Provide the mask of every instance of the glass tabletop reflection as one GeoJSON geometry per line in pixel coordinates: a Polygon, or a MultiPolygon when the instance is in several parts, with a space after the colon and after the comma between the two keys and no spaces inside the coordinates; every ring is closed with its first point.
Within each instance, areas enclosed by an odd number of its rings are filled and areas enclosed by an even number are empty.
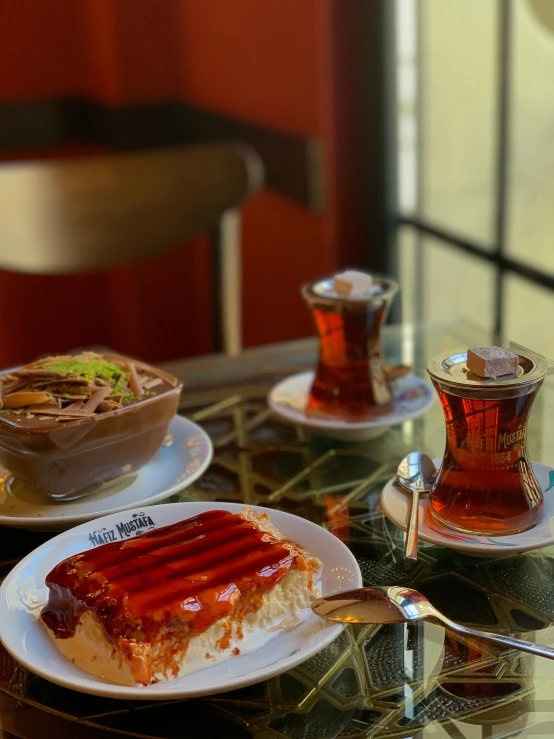
{"type": "MultiPolygon", "coordinates": [[[[0,737],[52,737],[64,732],[71,737],[129,736],[134,737],[238,737],[308,739],[379,737],[463,738],[554,735],[554,662],[454,635],[434,623],[420,623],[351,627],[322,652],[291,671],[263,683],[206,698],[159,703],[119,701],[81,694],[59,687],[24,670],[0,647],[0,737]]],[[[515,556],[482,559],[420,541],[418,562],[403,561],[404,533],[382,516],[380,492],[404,455],[417,448],[435,458],[442,456],[445,440],[444,421],[439,401],[423,416],[391,428],[378,438],[368,442],[349,442],[314,436],[273,416],[266,403],[267,391],[285,376],[312,368],[318,351],[315,339],[248,350],[237,357],[204,357],[167,365],[184,383],[180,411],[206,429],[214,444],[214,461],[202,478],[169,501],[224,501],[266,506],[291,512],[324,526],[347,544],[357,557],[366,585],[408,585],[421,591],[450,618],[475,627],[554,646],[554,546],[515,556]]],[[[386,326],[382,342],[388,364],[408,364],[423,378],[428,358],[436,354],[492,343],[491,337],[468,323],[447,323],[386,326]]],[[[532,410],[527,433],[531,460],[551,464],[554,438],[554,384],[548,375],[532,410]]],[[[53,534],[0,529],[0,577],[4,577],[16,562],[53,534]]]]}

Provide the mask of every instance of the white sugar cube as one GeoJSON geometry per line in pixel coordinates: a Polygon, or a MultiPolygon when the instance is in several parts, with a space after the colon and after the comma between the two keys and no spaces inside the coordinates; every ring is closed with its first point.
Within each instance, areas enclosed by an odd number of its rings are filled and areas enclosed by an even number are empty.
{"type": "Polygon", "coordinates": [[[333,288],[334,292],[343,297],[364,297],[372,295],[374,291],[374,285],[373,278],[368,274],[354,270],[347,270],[339,274],[335,275],[333,282],[333,288]]]}

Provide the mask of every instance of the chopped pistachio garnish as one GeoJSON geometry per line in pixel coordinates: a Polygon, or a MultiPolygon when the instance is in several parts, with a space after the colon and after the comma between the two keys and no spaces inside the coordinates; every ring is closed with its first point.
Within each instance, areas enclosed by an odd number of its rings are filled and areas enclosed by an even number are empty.
{"type": "Polygon", "coordinates": [[[122,371],[113,388],[112,395],[122,394],[121,393],[125,388],[129,381],[129,374],[123,371],[122,371]]]}
{"type": "Polygon", "coordinates": [[[129,376],[121,366],[107,361],[103,359],[96,359],[86,360],[75,358],[71,359],[63,359],[50,361],[42,365],[42,369],[64,375],[79,378],[91,383],[98,377],[109,382],[115,392],[124,388],[128,381],[129,376]]]}
{"type": "Polygon", "coordinates": [[[132,405],[157,393],[146,391],[143,385],[151,383],[160,384],[164,380],[153,370],[143,368],[138,372],[133,360],[115,356],[112,361],[92,352],[86,352],[80,355],[69,357],[53,357],[22,368],[7,376],[17,388],[17,392],[9,394],[11,400],[7,409],[0,404],[0,411],[6,415],[34,417],[35,406],[49,416],[54,416],[59,421],[91,416],[109,411],[113,408],[132,405]]]}

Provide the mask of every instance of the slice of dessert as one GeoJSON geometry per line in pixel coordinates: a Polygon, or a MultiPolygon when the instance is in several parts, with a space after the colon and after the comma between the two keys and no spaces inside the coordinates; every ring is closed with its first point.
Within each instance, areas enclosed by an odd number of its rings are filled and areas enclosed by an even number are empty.
{"type": "Polygon", "coordinates": [[[239,514],[214,510],[147,533],[132,540],[110,543],[73,556],[59,563],[46,578],[50,596],[41,618],[59,651],[81,668],[105,679],[123,685],[148,684],[184,675],[254,648],[271,633],[291,626],[319,593],[318,582],[323,563],[287,539],[271,523],[267,514],[261,515],[245,507],[239,514]]]}

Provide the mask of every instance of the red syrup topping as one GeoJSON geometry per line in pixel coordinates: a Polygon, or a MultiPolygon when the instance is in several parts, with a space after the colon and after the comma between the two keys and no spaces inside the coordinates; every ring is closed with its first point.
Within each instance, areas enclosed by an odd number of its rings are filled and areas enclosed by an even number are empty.
{"type": "Polygon", "coordinates": [[[264,593],[272,589],[288,572],[294,563],[305,570],[304,556],[291,542],[277,539],[237,514],[216,510],[164,527],[127,541],[110,543],[73,556],[59,563],[47,576],[46,583],[50,591],[48,603],[40,617],[59,639],[72,637],[82,614],[87,610],[95,613],[110,638],[120,637],[150,640],[173,619],[186,622],[189,636],[202,632],[232,612],[241,594],[249,596],[238,609],[241,617],[261,607],[264,593]]]}

